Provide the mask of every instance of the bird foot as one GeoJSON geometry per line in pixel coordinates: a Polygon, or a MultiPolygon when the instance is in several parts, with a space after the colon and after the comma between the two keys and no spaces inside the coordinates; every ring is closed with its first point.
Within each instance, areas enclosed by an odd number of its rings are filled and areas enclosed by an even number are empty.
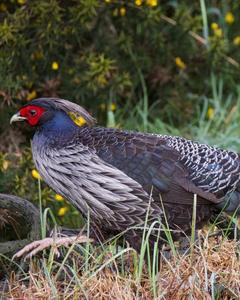
{"type": "Polygon", "coordinates": [[[67,247],[71,244],[78,244],[83,243],[92,242],[93,240],[83,235],[76,235],[78,236],[64,237],[49,237],[41,240],[35,241],[27,245],[13,256],[13,259],[18,258],[25,256],[25,259],[30,258],[34,256],[38,253],[50,247],[52,247],[53,251],[55,255],[59,256],[60,254],[58,250],[58,247],[63,246],[67,247]]]}

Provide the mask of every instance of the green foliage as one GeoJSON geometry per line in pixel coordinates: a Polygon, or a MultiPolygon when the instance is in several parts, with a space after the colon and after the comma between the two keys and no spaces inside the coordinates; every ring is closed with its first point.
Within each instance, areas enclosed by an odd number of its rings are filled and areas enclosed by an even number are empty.
{"type": "Polygon", "coordinates": [[[191,119],[194,110],[201,102],[202,91],[210,92],[209,85],[205,80],[213,70],[226,76],[226,91],[230,91],[238,79],[238,64],[239,54],[237,42],[232,40],[238,36],[238,13],[239,5],[229,0],[219,5],[214,1],[195,3],[188,1],[181,2],[173,1],[163,4],[152,1],[115,1],[79,0],[71,1],[45,0],[41,1],[13,0],[1,2],[0,23],[0,74],[2,99],[13,104],[33,98],[30,96],[56,95],[78,101],[96,111],[102,103],[107,104],[110,98],[121,107],[127,102],[134,106],[141,95],[141,80],[138,69],[146,81],[151,103],[158,101],[157,115],[163,117],[166,111],[176,114],[174,118],[179,122],[183,112],[191,119]],[[234,16],[234,20],[224,18],[229,10],[234,16]],[[185,65],[175,64],[175,57],[181,58],[185,65]],[[211,25],[214,21],[220,27],[213,30],[211,25]],[[189,92],[195,96],[194,102],[189,92]],[[229,79],[229,72],[234,73],[229,79]],[[205,40],[201,37],[203,31],[205,40]],[[226,57],[231,54],[231,59],[226,57]]]}

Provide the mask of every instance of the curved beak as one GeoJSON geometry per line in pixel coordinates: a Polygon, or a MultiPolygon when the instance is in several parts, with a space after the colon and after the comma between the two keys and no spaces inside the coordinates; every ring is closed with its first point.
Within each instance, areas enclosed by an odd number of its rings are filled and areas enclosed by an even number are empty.
{"type": "Polygon", "coordinates": [[[14,123],[12,122],[22,121],[26,120],[26,118],[19,115],[21,114],[18,112],[12,116],[10,120],[10,124],[14,123]]]}

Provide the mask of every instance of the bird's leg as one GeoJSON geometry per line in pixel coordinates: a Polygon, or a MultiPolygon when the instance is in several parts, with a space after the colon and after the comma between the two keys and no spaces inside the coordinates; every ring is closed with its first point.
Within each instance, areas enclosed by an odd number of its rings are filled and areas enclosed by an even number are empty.
{"type": "Polygon", "coordinates": [[[25,258],[29,258],[33,256],[47,248],[52,247],[54,252],[58,257],[59,255],[58,247],[63,246],[67,247],[71,244],[77,244],[91,242],[93,240],[87,237],[88,236],[80,235],[81,234],[73,236],[58,237],[54,236],[55,237],[49,237],[41,240],[35,241],[26,246],[15,254],[12,259],[17,258],[19,258],[25,256],[25,258]]]}

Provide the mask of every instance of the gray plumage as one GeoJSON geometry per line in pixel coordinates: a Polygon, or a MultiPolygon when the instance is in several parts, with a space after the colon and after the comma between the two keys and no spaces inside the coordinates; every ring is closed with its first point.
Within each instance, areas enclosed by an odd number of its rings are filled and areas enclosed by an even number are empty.
{"type": "MultiPolygon", "coordinates": [[[[193,205],[193,195],[197,193],[197,229],[223,208],[231,214],[236,210],[240,215],[240,160],[238,154],[184,139],[184,138],[153,134],[148,134],[98,127],[94,127],[94,119],[82,108],[77,105],[63,99],[34,99],[29,105],[42,106],[46,111],[41,117],[32,144],[33,159],[38,170],[44,181],[58,193],[67,198],[86,217],[89,211],[92,222],[107,232],[119,232],[130,227],[143,224],[150,204],[149,215],[149,224],[155,220],[164,222],[163,209],[165,210],[169,224],[172,229],[181,229],[187,233],[190,231],[193,205]],[[78,127],[67,114],[70,110],[85,118],[87,126],[78,127]]],[[[130,235],[130,243],[136,243],[136,238],[132,239],[130,235]]],[[[132,237],[138,236],[134,230],[132,237]]]]}

